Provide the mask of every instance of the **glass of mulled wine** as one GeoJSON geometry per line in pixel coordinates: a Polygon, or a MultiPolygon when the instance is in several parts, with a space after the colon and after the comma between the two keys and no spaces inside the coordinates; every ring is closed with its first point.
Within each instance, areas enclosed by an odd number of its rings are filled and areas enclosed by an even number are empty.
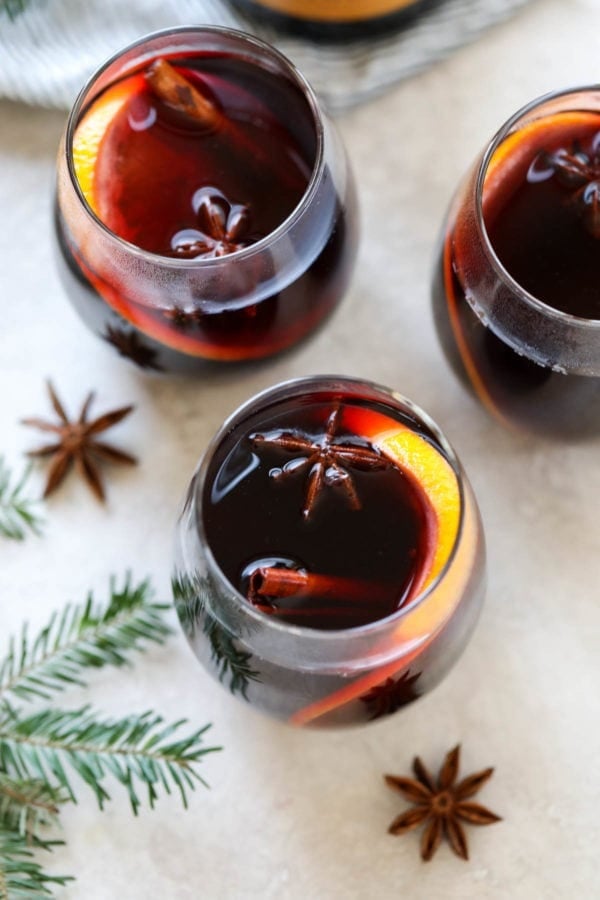
{"type": "Polygon", "coordinates": [[[417,17],[443,0],[325,0],[237,0],[233,0],[234,5],[251,18],[282,32],[325,43],[341,43],[355,40],[364,41],[371,38],[388,37],[396,31],[412,23],[417,17]]]}
{"type": "Polygon", "coordinates": [[[192,480],[178,524],[173,592],[181,624],[193,650],[208,671],[238,698],[272,716],[298,726],[334,726],[361,723],[388,716],[433,688],[456,660],[474,628],[484,593],[485,546],[479,514],[470,485],[449,443],[429,417],[408,400],[384,388],[352,378],[325,376],[301,378],[279,385],[252,398],[226,421],[205,453],[192,480]]]}
{"type": "Polygon", "coordinates": [[[517,112],[497,133],[456,194],[443,227],[433,285],[435,324],[444,350],[452,367],[490,412],[508,426],[550,436],[574,438],[600,434],[600,87],[569,90],[544,96],[517,112]]]}
{"type": "Polygon", "coordinates": [[[340,139],[305,79],[283,55],[254,37],[224,28],[178,28],[148,36],[116,55],[91,78],[74,105],[59,152],[56,215],[60,269],[69,295],[86,324],[120,353],[146,369],[197,369],[208,361],[239,361],[259,359],[284,350],[309,334],[331,313],[347,288],[357,247],[357,214],[354,183],[340,139]]]}

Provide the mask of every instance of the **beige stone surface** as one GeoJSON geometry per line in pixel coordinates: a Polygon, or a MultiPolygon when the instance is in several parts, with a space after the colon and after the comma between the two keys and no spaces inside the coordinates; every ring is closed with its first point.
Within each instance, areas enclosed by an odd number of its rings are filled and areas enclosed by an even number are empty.
{"type": "Polygon", "coordinates": [[[363,376],[397,388],[427,408],[454,442],[479,497],[489,545],[489,588],[486,606],[470,646],[444,685],[405,712],[375,726],[341,733],[299,733],[268,721],[246,709],[204,676],[181,636],[140,660],[134,672],[107,671],[93,680],[88,699],[114,713],[153,707],[169,716],[214,723],[210,738],[225,748],[202,766],[212,789],[196,792],[186,813],[173,798],[133,821],[120,791],[102,816],[82,789],[80,804],[64,811],[65,847],[52,854],[50,868],[78,876],[58,897],[98,900],[274,898],[285,900],[405,897],[411,900],[586,900],[600,896],[597,850],[600,839],[600,524],[600,442],[570,447],[510,436],[487,417],[450,374],[434,336],[427,295],[433,244],[440,219],[458,177],[496,127],[520,105],[547,90],[597,80],[600,9],[596,0],[538,0],[518,16],[445,62],[339,121],[359,180],[363,217],[363,240],[352,290],[329,325],[296,353],[242,373],[221,371],[202,379],[148,377],[119,359],[84,329],[66,301],[54,270],[50,220],[54,158],[63,116],[0,102],[0,435],[0,448],[13,464],[36,438],[16,423],[22,415],[45,411],[44,378],[50,374],[72,409],[89,386],[98,389],[98,410],[131,400],[138,410],[113,436],[142,457],[139,469],[113,474],[107,508],[100,508],[74,478],[48,506],[45,537],[21,544],[0,543],[0,641],[25,618],[38,623],[65,600],[82,598],[89,587],[102,592],[112,571],[151,575],[161,596],[167,599],[172,527],[180,497],[199,454],[225,415],[252,393],[288,376],[331,371],[363,376]],[[381,781],[382,771],[406,772],[416,751],[434,767],[457,740],[464,743],[464,771],[495,764],[498,771],[480,798],[505,819],[493,828],[470,829],[471,863],[464,864],[443,847],[429,866],[419,862],[417,837],[391,838],[385,830],[403,804],[381,781]]]}

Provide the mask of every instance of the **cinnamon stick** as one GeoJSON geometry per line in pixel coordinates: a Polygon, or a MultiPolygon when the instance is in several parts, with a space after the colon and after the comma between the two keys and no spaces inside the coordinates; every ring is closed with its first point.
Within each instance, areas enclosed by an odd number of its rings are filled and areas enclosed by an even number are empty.
{"type": "MultiPolygon", "coordinates": [[[[218,130],[228,136],[235,146],[244,149],[243,165],[259,165],[269,172],[273,165],[273,159],[267,155],[257,143],[249,139],[246,134],[231,121],[216,104],[203,94],[201,90],[165,59],[161,57],[155,60],[145,72],[147,82],[158,98],[175,110],[187,116],[194,122],[210,131],[218,130]]],[[[300,178],[300,171],[283,164],[277,175],[288,187],[303,191],[306,185],[300,178]]]]}
{"type": "Polygon", "coordinates": [[[145,74],[146,78],[152,89],[161,100],[176,110],[186,115],[194,121],[210,129],[217,127],[222,119],[222,115],[218,108],[189,81],[183,76],[165,59],[159,58],[149,66],[145,74]]]}
{"type": "Polygon", "coordinates": [[[254,571],[250,578],[250,594],[254,597],[263,597],[284,598],[308,590],[309,576],[305,570],[297,570],[278,567],[261,567],[254,571]]]}
{"type": "Polygon", "coordinates": [[[315,595],[334,602],[359,602],[373,604],[389,601],[389,588],[379,583],[308,572],[304,570],[299,570],[276,567],[260,567],[250,576],[249,599],[271,598],[280,599],[298,594],[315,595]]]}

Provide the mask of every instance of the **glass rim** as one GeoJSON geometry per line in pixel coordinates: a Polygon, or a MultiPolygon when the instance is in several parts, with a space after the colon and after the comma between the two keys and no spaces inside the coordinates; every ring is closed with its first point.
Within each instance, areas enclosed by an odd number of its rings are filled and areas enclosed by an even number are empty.
{"type": "MultiPolygon", "coordinates": [[[[586,318],[562,311],[546,303],[525,289],[511,274],[498,257],[488,233],[483,212],[483,194],[488,168],[493,156],[500,145],[520,120],[548,102],[571,95],[594,92],[600,94],[600,83],[592,85],[575,86],[548,92],[535,98],[521,107],[502,124],[488,143],[476,171],[475,198],[476,223],[483,242],[483,246],[489,261],[496,274],[523,303],[542,315],[563,325],[568,325],[600,332],[600,318],[586,318]]],[[[600,107],[598,113],[600,118],[600,107]]]]}
{"type": "MultiPolygon", "coordinates": [[[[407,604],[384,618],[356,627],[326,630],[282,622],[255,609],[245,596],[230,582],[215,558],[206,535],[202,513],[195,516],[194,527],[212,574],[216,574],[230,596],[234,596],[238,607],[257,625],[270,632],[296,636],[301,640],[324,644],[383,633],[394,627],[427,601],[445,578],[455,559],[463,536],[466,504],[465,477],[460,461],[453,447],[435,421],[419,406],[399,392],[373,381],[358,377],[333,374],[316,374],[288,379],[255,393],[228,416],[207,446],[197,466],[194,490],[198,511],[203,512],[203,491],[209,466],[222,441],[232,429],[243,421],[245,416],[267,401],[289,389],[300,394],[336,383],[343,387],[364,387],[380,395],[382,399],[403,406],[433,433],[457,479],[459,495],[459,522],[450,553],[442,569],[430,585],[407,604]]],[[[218,617],[218,611],[211,612],[218,617]]]]}
{"type": "Polygon", "coordinates": [[[216,268],[230,264],[232,259],[246,259],[264,251],[286,234],[300,218],[316,193],[324,168],[324,122],[319,100],[310,84],[302,73],[288,57],[264,40],[246,32],[226,26],[209,25],[187,26],[159,29],[148,33],[116,51],[91,74],[77,95],[67,119],[64,150],[67,168],[72,186],[86,214],[106,236],[129,254],[151,263],[172,266],[177,269],[216,268]],[[300,199],[292,211],[275,229],[255,243],[222,257],[203,259],[198,258],[184,259],[162,255],[142,248],[118,235],[108,227],[89,205],[81,189],[74,167],[73,140],[79,118],[89,92],[101,75],[105,72],[125,54],[158,38],[171,36],[208,34],[237,40],[244,45],[250,45],[282,66],[302,93],[312,117],[316,142],[315,155],[310,178],[300,199]]]}

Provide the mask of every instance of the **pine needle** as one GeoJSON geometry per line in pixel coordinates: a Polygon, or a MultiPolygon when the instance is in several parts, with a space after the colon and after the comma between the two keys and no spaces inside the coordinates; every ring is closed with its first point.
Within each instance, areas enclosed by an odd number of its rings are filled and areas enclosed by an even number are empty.
{"type": "Polygon", "coordinates": [[[26,496],[25,489],[30,476],[31,467],[27,466],[19,479],[14,479],[11,471],[7,466],[3,456],[0,456],[0,536],[9,539],[19,541],[23,541],[29,532],[40,535],[42,520],[36,509],[38,502],[26,496]]]}
{"type": "Polygon", "coordinates": [[[151,588],[147,580],[134,585],[127,574],[122,587],[117,587],[114,578],[110,583],[108,601],[104,604],[97,603],[91,593],[82,605],[68,604],[60,614],[55,613],[34,638],[29,638],[27,624],[23,626],[20,634],[9,639],[7,655],[0,665],[0,698],[8,694],[24,699],[36,697],[45,699],[69,685],[85,686],[84,670],[97,669],[108,665],[121,666],[127,663],[129,653],[142,650],[150,641],[161,645],[172,631],[164,620],[165,605],[153,603],[151,588]]]}
{"type": "Polygon", "coordinates": [[[61,614],[56,613],[31,641],[25,628],[9,641],[7,655],[0,663],[0,900],[52,897],[52,886],[64,885],[70,878],[47,875],[33,855],[33,850],[50,849],[58,842],[47,838],[46,831],[57,824],[61,804],[76,800],[75,787],[79,778],[91,789],[101,809],[109,799],[108,784],[114,781],[126,790],[134,813],[138,811],[145,797],[151,809],[161,794],[178,792],[185,807],[191,791],[204,782],[197,769],[204,756],[221,748],[204,746],[204,736],[209,726],[185,731],[185,719],[168,723],[153,711],[113,719],[96,713],[87,705],[74,710],[46,708],[29,711],[13,702],[46,699],[70,685],[84,685],[86,670],[127,663],[131,652],[145,650],[151,642],[162,644],[171,631],[164,619],[166,606],[152,602],[152,591],[147,580],[134,585],[129,574],[120,589],[112,578],[107,603],[98,604],[90,593],[83,605],[68,605],[61,614]]]}
{"type": "Polygon", "coordinates": [[[40,779],[22,779],[12,778],[0,771],[0,827],[14,832],[27,840],[28,844],[48,848],[53,843],[45,840],[44,834],[45,830],[58,824],[59,807],[70,798],[64,790],[55,788],[40,779]]]}
{"type": "Polygon", "coordinates": [[[240,649],[237,645],[236,640],[212,614],[210,610],[210,599],[216,592],[209,579],[196,576],[180,575],[173,578],[171,584],[175,607],[184,631],[191,641],[194,637],[199,623],[201,622],[203,634],[207,637],[211,648],[211,660],[215,665],[220,683],[227,683],[232,694],[238,694],[248,701],[247,692],[252,681],[260,682],[259,672],[253,669],[251,665],[252,654],[240,649]]]}
{"type": "Polygon", "coordinates": [[[0,709],[0,768],[22,779],[37,779],[63,789],[75,803],[76,797],[65,765],[70,766],[93,791],[101,809],[110,796],[103,781],[110,775],[127,790],[132,808],[136,815],[141,803],[137,787],[145,785],[149,806],[153,807],[161,789],[168,793],[174,788],[179,791],[183,804],[187,807],[187,792],[194,790],[198,782],[204,783],[195,767],[204,755],[217,749],[204,747],[201,742],[207,726],[182,737],[180,733],[185,719],[166,725],[161,717],[151,712],[114,719],[100,718],[87,706],[71,711],[49,709],[27,716],[5,703],[0,709]]]}
{"type": "Polygon", "coordinates": [[[9,19],[13,20],[17,18],[17,16],[25,10],[28,0],[0,0],[0,13],[6,13],[9,19]]]}
{"type": "Polygon", "coordinates": [[[17,898],[29,898],[33,900],[53,896],[49,886],[54,885],[63,886],[72,879],[66,876],[51,876],[45,873],[42,868],[33,858],[33,853],[26,840],[17,833],[0,827],[0,900],[17,900],[17,898]]]}

